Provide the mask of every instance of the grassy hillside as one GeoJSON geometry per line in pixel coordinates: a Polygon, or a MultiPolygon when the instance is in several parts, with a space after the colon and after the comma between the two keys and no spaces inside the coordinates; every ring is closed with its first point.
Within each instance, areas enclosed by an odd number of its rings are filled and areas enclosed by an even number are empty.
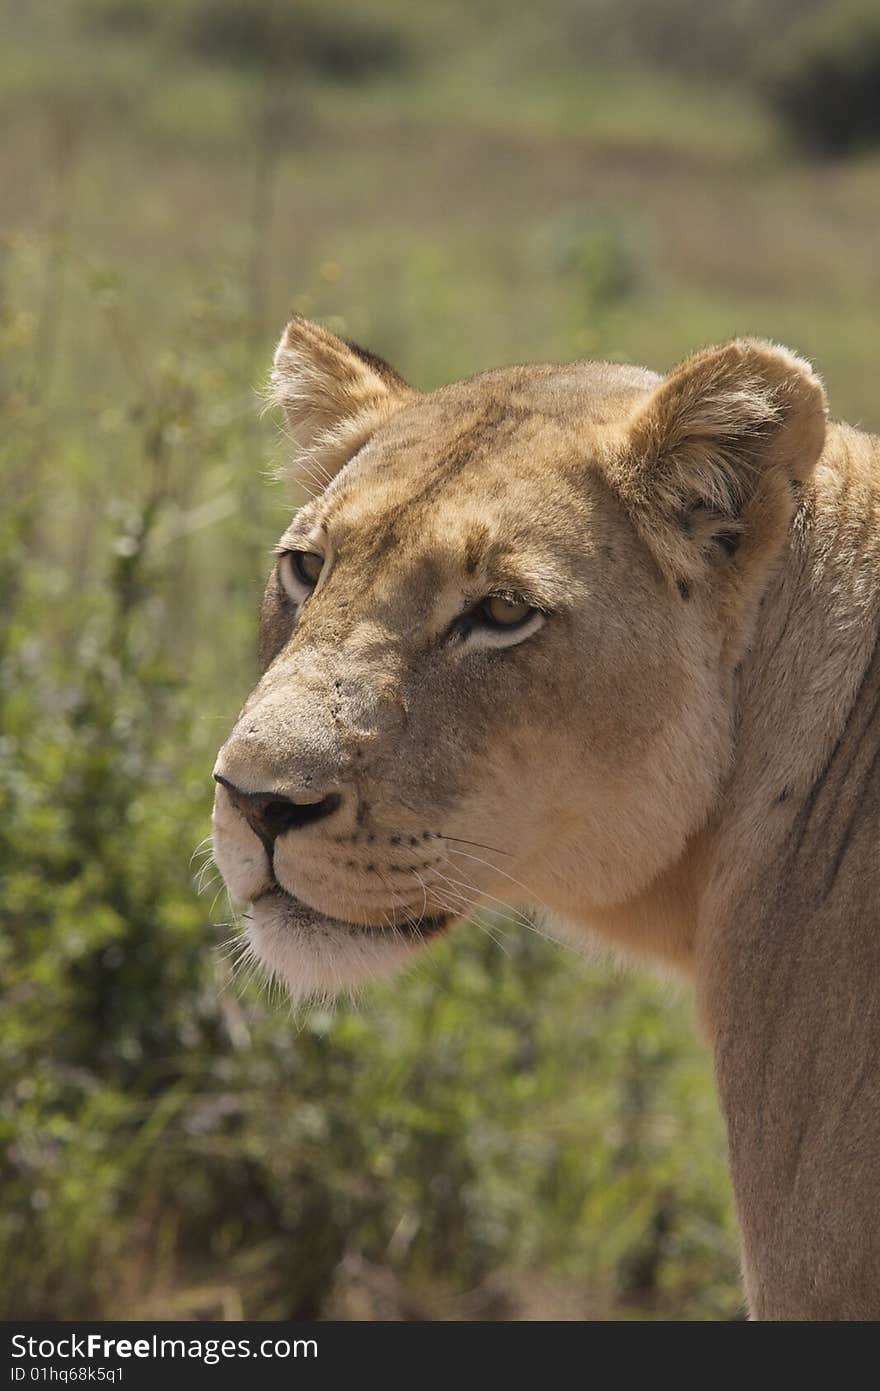
{"type": "Polygon", "coordinates": [[[232,980],[216,884],[199,896],[190,855],[208,831],[212,756],[251,681],[257,602],[270,548],[292,503],[264,475],[283,450],[277,422],[260,418],[256,393],[284,318],[295,307],[366,343],[422,388],[507,361],[605,355],[664,368],[695,346],[743,331],[787,341],[818,363],[837,414],[879,426],[872,353],[880,280],[875,248],[880,189],[876,156],[816,164],[795,155],[749,81],[749,54],[784,30],[791,6],[743,8],[751,25],[722,45],[690,22],[691,50],[647,26],[645,7],[556,2],[533,19],[497,5],[372,3],[350,7],[280,7],[293,27],[266,47],[260,14],[227,43],[211,0],[14,5],[5,0],[0,58],[0,396],[3,412],[0,536],[0,974],[0,1308],[6,1316],[735,1317],[740,1300],[720,1122],[686,994],[551,945],[500,920],[467,928],[408,979],[372,991],[361,1007],[298,1019],[232,980]]]}

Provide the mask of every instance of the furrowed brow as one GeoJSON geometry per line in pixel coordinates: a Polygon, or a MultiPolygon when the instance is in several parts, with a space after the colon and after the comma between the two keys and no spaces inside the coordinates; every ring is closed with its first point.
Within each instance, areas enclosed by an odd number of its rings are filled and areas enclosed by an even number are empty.
{"type": "Polygon", "coordinates": [[[313,512],[305,508],[297,513],[284,533],[279,544],[282,549],[289,548],[294,545],[300,545],[318,533],[325,534],[326,529],[313,512]]]}
{"type": "Polygon", "coordinates": [[[565,588],[556,574],[538,560],[516,559],[508,555],[488,564],[484,572],[486,582],[493,593],[520,597],[542,610],[549,611],[558,607],[566,600],[565,588]]]}

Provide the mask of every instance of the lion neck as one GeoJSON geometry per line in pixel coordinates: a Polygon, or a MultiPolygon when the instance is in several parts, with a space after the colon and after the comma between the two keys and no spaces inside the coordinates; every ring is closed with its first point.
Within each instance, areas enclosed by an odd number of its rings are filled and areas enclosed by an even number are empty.
{"type": "Polygon", "coordinates": [[[880,441],[843,428],[834,431],[779,573],[770,587],[740,686],[736,763],[711,829],[698,894],[694,943],[698,1008],[713,1050],[720,1100],[728,1125],[730,1155],[752,1312],[761,1318],[876,1318],[880,1239],[874,1215],[879,1211],[877,1058],[880,1054],[880,1014],[874,1005],[880,970],[880,640],[880,441]]]}
{"type": "MultiPolygon", "coordinates": [[[[628,902],[591,914],[591,925],[610,944],[690,974],[713,948],[715,926],[742,893],[743,866],[753,878],[760,867],[781,861],[799,817],[805,820],[821,786],[840,776],[846,730],[860,734],[860,752],[850,771],[865,773],[880,756],[880,491],[880,440],[844,426],[830,426],[826,448],[793,522],[787,544],[764,591],[752,638],[735,680],[734,752],[731,770],[707,824],[694,832],[680,858],[628,902]]],[[[844,850],[845,818],[835,838],[831,826],[820,856],[829,877],[844,850]]]]}

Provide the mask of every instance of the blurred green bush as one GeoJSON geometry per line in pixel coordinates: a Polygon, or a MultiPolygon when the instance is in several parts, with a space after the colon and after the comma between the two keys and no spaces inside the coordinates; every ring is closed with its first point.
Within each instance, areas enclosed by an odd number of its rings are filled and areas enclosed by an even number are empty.
{"type": "Polygon", "coordinates": [[[799,20],[777,41],[762,64],[763,80],[769,100],[795,139],[809,150],[825,155],[844,155],[856,149],[880,143],[880,9],[870,0],[843,0],[799,20]]]}
{"type": "Polygon", "coordinates": [[[315,0],[185,0],[75,0],[85,22],[110,33],[158,37],[173,48],[233,66],[290,74],[305,73],[342,81],[353,81],[402,67],[412,56],[399,30],[347,8],[343,23],[338,12],[315,0]]]}
{"type": "Polygon", "coordinates": [[[577,211],[570,214],[553,230],[553,257],[563,282],[569,289],[569,311],[575,340],[584,355],[602,342],[605,322],[610,311],[632,299],[638,286],[639,272],[631,238],[618,221],[596,212],[577,211]]]}

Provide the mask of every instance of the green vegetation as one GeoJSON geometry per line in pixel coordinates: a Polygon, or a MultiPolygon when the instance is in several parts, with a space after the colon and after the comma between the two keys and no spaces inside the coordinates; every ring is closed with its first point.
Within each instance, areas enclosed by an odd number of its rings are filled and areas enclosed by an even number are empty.
{"type": "Polygon", "coordinates": [[[175,49],[237,68],[254,69],[259,77],[269,71],[294,75],[308,72],[343,81],[359,80],[375,73],[403,65],[407,50],[398,27],[360,18],[356,11],[343,16],[312,0],[301,0],[295,4],[279,5],[262,0],[83,0],[79,7],[83,20],[99,31],[137,35],[156,41],[167,50],[175,49]]]}
{"type": "Polygon", "coordinates": [[[792,29],[785,43],[778,43],[767,67],[767,93],[797,140],[821,154],[840,155],[860,146],[880,144],[880,13],[870,0],[847,0],[843,3],[807,17],[792,29]]]}
{"type": "Polygon", "coordinates": [[[360,1006],[299,1017],[233,977],[225,905],[190,858],[209,829],[212,757],[252,678],[257,605],[269,550],[291,504],[263,475],[284,453],[276,422],[260,418],[255,391],[289,309],[313,314],[377,350],[424,388],[505,361],[605,354],[664,367],[694,346],[742,331],[785,339],[818,362],[837,413],[879,425],[874,382],[880,181],[871,155],[833,166],[797,160],[753,91],[754,53],[789,23],[792,7],[742,6],[740,43],[719,44],[693,6],[671,6],[680,40],[645,21],[646,5],[557,2],[531,15],[497,4],[368,2],[284,7],[283,63],[265,54],[267,5],[106,0],[20,6],[4,0],[0,69],[2,225],[0,229],[0,978],[0,1309],[6,1316],[736,1317],[740,1302],[722,1130],[688,996],[650,978],[586,960],[496,918],[463,930],[407,978],[372,990],[360,1006]],[[223,39],[198,25],[221,11],[251,25],[249,38],[223,39]]]}

